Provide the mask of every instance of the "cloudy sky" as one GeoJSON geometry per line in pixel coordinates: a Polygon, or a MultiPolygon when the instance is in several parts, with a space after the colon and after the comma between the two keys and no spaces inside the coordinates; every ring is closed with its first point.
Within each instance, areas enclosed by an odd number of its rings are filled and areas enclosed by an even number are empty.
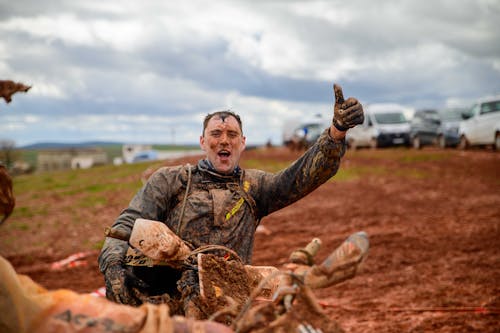
{"type": "Polygon", "coordinates": [[[53,0],[0,0],[0,78],[23,82],[33,86],[27,94],[17,93],[9,105],[0,99],[0,139],[14,140],[17,146],[43,141],[72,142],[95,140],[159,143],[197,143],[201,130],[201,122],[208,112],[229,108],[242,116],[248,144],[280,143],[284,120],[296,117],[312,117],[317,114],[330,119],[333,99],[332,84],[336,82],[343,86],[345,96],[356,96],[363,104],[392,102],[415,108],[470,105],[476,98],[500,93],[500,0],[438,0],[430,2],[417,0],[372,1],[216,0],[177,1],[53,0]]]}

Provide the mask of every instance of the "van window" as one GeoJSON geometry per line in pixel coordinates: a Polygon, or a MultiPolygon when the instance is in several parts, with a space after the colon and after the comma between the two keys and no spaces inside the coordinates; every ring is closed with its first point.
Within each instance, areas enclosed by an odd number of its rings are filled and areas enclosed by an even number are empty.
{"type": "Polygon", "coordinates": [[[377,123],[382,124],[394,124],[407,123],[407,121],[403,113],[396,112],[393,112],[389,113],[375,113],[374,116],[377,123]]]}
{"type": "Polygon", "coordinates": [[[496,112],[500,111],[500,101],[491,101],[493,102],[489,102],[481,104],[481,109],[480,114],[482,114],[496,112]]]}

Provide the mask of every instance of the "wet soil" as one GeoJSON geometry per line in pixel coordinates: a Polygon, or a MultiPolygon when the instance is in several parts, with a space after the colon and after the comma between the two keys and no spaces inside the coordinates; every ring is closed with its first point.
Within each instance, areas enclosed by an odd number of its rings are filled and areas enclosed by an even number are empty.
{"type": "MultiPolygon", "coordinates": [[[[323,241],[316,259],[318,263],[352,233],[362,230],[367,232],[371,242],[369,254],[357,276],[336,286],[314,291],[328,317],[334,320],[347,332],[500,332],[500,153],[489,150],[460,151],[452,149],[427,148],[423,150],[391,149],[348,151],[341,164],[342,172],[304,199],[263,219],[262,224],[268,232],[256,234],[253,264],[282,266],[292,251],[304,246],[315,236],[323,241]]],[[[88,241],[102,238],[102,233],[131,199],[117,195],[95,216],[88,216],[89,224],[69,231],[62,222],[72,218],[68,210],[61,210],[54,216],[35,222],[44,224],[43,232],[30,233],[12,229],[3,229],[0,240],[0,253],[11,261],[18,272],[27,274],[47,288],[67,288],[82,292],[91,292],[103,286],[103,279],[97,268],[97,250],[86,254],[84,265],[52,271],[49,264],[77,252],[88,250],[88,241]],[[33,245],[46,241],[45,251],[41,251],[33,245]],[[5,240],[18,235],[15,246],[5,240]]],[[[289,161],[298,157],[298,153],[279,147],[245,152],[242,164],[254,157],[272,161],[289,161]]],[[[63,205],[65,198],[48,196],[43,198],[49,205],[63,205]]],[[[167,162],[172,164],[197,162],[195,158],[167,162]]],[[[26,199],[18,197],[18,204],[26,199]]]]}

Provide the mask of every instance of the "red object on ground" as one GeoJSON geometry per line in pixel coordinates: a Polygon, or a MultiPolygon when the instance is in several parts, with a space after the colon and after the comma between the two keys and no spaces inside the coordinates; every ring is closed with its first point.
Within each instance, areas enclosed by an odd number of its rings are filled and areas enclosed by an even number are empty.
{"type": "Polygon", "coordinates": [[[72,268],[82,266],[86,266],[88,263],[84,260],[80,260],[90,255],[92,253],[90,252],[78,252],[72,255],[71,255],[64,259],[54,262],[50,265],[51,270],[60,270],[64,268],[72,268]]]}

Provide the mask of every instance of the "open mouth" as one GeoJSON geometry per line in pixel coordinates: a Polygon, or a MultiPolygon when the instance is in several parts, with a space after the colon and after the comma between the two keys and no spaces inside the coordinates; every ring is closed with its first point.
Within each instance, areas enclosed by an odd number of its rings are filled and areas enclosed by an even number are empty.
{"type": "Polygon", "coordinates": [[[218,152],[218,156],[222,158],[227,158],[232,154],[228,151],[226,150],[222,150],[218,152]]]}

